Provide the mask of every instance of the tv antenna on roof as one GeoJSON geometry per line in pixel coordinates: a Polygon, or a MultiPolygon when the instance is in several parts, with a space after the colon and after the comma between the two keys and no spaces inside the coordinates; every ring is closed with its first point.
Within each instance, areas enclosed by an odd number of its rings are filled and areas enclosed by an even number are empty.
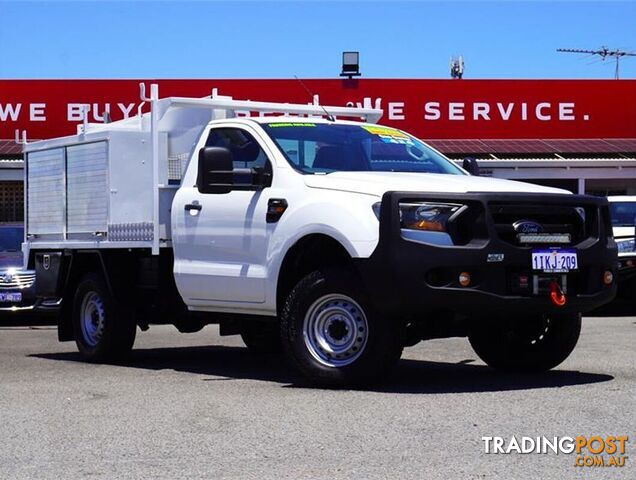
{"type": "Polygon", "coordinates": [[[459,55],[458,57],[451,57],[450,62],[450,74],[451,78],[456,79],[462,79],[464,71],[464,63],[463,56],[459,55]]]}
{"type": "Polygon", "coordinates": [[[579,49],[574,49],[558,48],[556,52],[573,53],[582,53],[590,55],[595,55],[600,56],[603,61],[608,57],[615,58],[615,79],[619,79],[619,62],[621,57],[636,56],[636,52],[630,52],[617,49],[612,50],[604,46],[599,49],[595,50],[579,49]]]}

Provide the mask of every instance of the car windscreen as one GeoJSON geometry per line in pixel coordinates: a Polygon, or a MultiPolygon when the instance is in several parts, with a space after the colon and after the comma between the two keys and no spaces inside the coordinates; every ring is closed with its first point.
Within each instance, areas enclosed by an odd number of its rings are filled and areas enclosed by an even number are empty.
{"type": "Polygon", "coordinates": [[[20,251],[23,240],[24,234],[24,228],[17,226],[4,226],[0,225],[0,251],[6,252],[9,251],[20,251]]]}
{"type": "Polygon", "coordinates": [[[346,171],[417,172],[423,173],[464,174],[464,172],[447,159],[417,139],[399,130],[387,127],[362,124],[358,125],[352,124],[297,122],[270,122],[262,126],[270,136],[293,167],[305,173],[326,173],[346,171]]]}
{"type": "Polygon", "coordinates": [[[636,202],[610,202],[610,211],[611,221],[613,226],[632,226],[636,225],[636,202]]]}

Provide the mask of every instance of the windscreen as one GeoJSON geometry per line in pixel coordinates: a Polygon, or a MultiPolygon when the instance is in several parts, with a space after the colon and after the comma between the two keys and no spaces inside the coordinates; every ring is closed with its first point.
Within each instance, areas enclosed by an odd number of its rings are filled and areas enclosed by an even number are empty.
{"type": "Polygon", "coordinates": [[[465,174],[462,170],[455,166],[452,162],[436,152],[419,140],[399,130],[387,127],[363,124],[359,125],[330,123],[273,122],[262,125],[294,168],[308,174],[349,171],[414,172],[428,173],[465,174]]]}
{"type": "Polygon", "coordinates": [[[610,202],[610,214],[613,227],[614,226],[632,226],[636,225],[636,202],[610,202]]]}

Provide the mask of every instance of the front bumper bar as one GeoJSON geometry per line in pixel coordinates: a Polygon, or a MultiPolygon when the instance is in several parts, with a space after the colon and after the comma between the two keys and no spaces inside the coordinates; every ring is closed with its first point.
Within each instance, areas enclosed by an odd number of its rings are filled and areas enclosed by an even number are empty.
{"type": "MultiPolygon", "coordinates": [[[[381,203],[379,244],[370,258],[355,260],[361,279],[379,309],[391,314],[403,315],[420,314],[444,310],[468,316],[523,313],[566,313],[590,311],[612,300],[616,293],[615,281],[610,285],[603,284],[603,274],[608,270],[617,276],[617,249],[611,234],[606,199],[586,196],[557,194],[477,193],[463,194],[421,194],[409,192],[386,192],[381,203]],[[554,305],[547,294],[537,295],[530,291],[517,291],[511,281],[516,275],[529,273],[531,279],[534,274],[531,269],[531,246],[516,245],[500,237],[491,213],[492,206],[500,202],[545,208],[569,206],[578,207],[585,212],[585,239],[566,247],[576,249],[578,257],[578,270],[567,274],[567,303],[561,307],[554,305]],[[438,246],[405,239],[401,234],[399,203],[427,201],[470,205],[469,222],[453,226],[464,240],[462,245],[438,246]],[[473,280],[470,286],[462,287],[457,280],[461,272],[469,272],[473,280]]],[[[548,245],[537,245],[533,248],[546,248],[548,245]]]]}

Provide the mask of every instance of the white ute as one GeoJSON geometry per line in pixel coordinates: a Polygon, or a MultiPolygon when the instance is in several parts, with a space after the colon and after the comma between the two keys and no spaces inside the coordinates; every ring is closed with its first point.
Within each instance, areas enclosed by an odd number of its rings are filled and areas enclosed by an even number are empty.
{"type": "Polygon", "coordinates": [[[618,249],[619,264],[618,271],[618,282],[617,297],[622,298],[632,303],[632,305],[636,303],[636,196],[612,196],[608,197],[613,233],[618,249]]]}
{"type": "Polygon", "coordinates": [[[39,297],[64,297],[57,331],[61,341],[74,340],[86,361],[105,361],[124,356],[132,348],[138,326],[144,331],[151,324],[172,323],[182,332],[196,331],[211,323],[219,324],[221,334],[241,334],[249,349],[263,353],[284,349],[291,362],[314,383],[337,386],[358,385],[378,380],[397,362],[404,347],[432,337],[467,336],[477,353],[492,367],[520,371],[550,369],[563,361],[577,344],[581,313],[608,302],[615,295],[616,248],[611,233],[606,201],[534,185],[473,176],[415,137],[396,129],[377,125],[382,110],[242,101],[216,95],[206,98],[160,98],[155,84],[148,99],[141,84],[141,101],[150,102],[151,112],[114,123],[78,125],[78,135],[24,144],[27,189],[25,255],[29,268],[35,269],[39,297]]]}

